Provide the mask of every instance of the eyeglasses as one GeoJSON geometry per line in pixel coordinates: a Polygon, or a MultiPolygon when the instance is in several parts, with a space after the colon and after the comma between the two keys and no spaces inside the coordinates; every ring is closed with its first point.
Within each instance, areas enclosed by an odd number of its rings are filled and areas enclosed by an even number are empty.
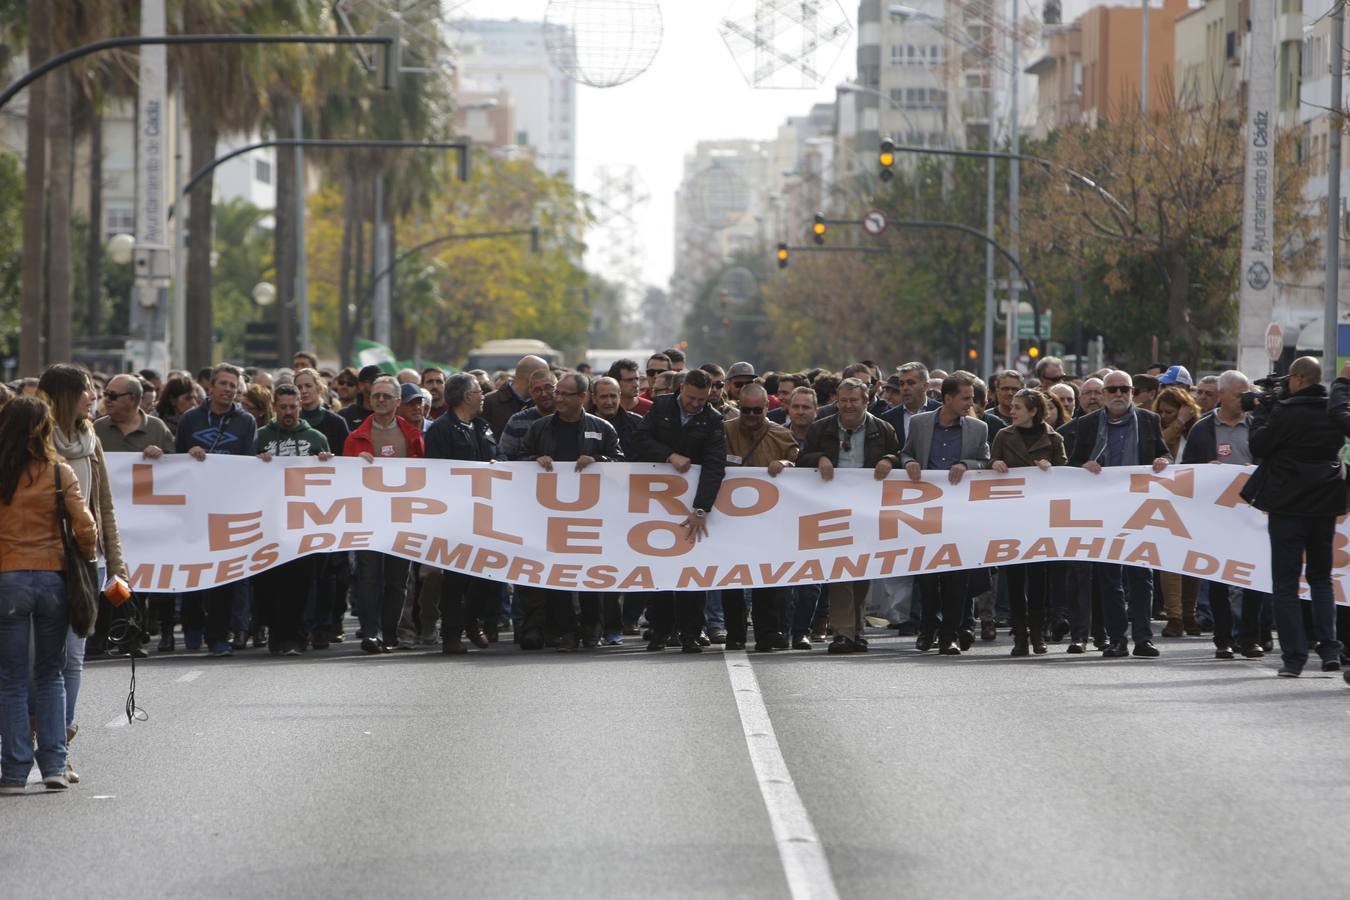
{"type": "Polygon", "coordinates": [[[574,392],[570,391],[556,390],[555,392],[556,396],[563,397],[578,397],[585,396],[585,392],[574,392]]]}
{"type": "Polygon", "coordinates": [[[712,388],[720,390],[725,387],[725,382],[721,381],[717,381],[712,384],[712,388]]]}
{"type": "Polygon", "coordinates": [[[1104,387],[1105,393],[1130,393],[1134,389],[1129,385],[1112,385],[1104,387]]]}
{"type": "Polygon", "coordinates": [[[399,399],[397,395],[385,393],[371,393],[371,399],[375,401],[390,401],[399,399]]]}
{"type": "Polygon", "coordinates": [[[761,415],[765,413],[765,407],[759,406],[752,407],[741,407],[740,412],[744,415],[761,415]]]}
{"type": "Polygon", "coordinates": [[[128,391],[118,392],[105,390],[102,395],[104,400],[108,402],[113,402],[122,397],[132,396],[132,392],[128,391]]]}

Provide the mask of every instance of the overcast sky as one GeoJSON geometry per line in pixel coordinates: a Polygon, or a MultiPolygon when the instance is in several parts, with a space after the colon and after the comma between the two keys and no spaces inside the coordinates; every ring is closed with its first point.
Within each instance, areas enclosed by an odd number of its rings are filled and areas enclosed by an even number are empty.
{"type": "MultiPolygon", "coordinates": [[[[673,267],[674,194],[681,178],[683,156],[700,140],[731,138],[768,139],[775,135],[778,125],[789,116],[805,114],[815,102],[834,100],[834,83],[852,79],[855,67],[856,31],[829,71],[824,86],[818,90],[754,90],[748,86],[718,33],[718,24],[734,6],[738,19],[753,10],[753,0],[665,0],[661,4],[664,23],[663,44],[650,69],[622,86],[598,90],[581,84],[578,90],[578,182],[583,191],[594,187],[593,172],[602,164],[638,164],[651,197],[642,218],[646,280],[665,288],[673,267]]],[[[456,13],[481,18],[543,20],[548,0],[472,0],[456,13]]],[[[840,4],[850,23],[856,26],[856,1],[840,4]]]]}

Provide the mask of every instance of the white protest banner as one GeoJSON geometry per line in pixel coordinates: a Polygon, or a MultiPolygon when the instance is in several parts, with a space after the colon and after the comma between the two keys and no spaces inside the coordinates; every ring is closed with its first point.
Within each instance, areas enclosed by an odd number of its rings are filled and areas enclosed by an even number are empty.
{"type": "MultiPolygon", "coordinates": [[[[107,455],[124,552],[136,590],[165,592],[199,589],[243,578],[304,554],[372,549],[496,580],[574,590],[623,591],[718,589],[867,579],[1022,562],[1077,560],[1134,564],[1269,591],[1269,549],[1264,516],[1238,497],[1250,467],[1207,465],[1170,467],[1159,475],[1143,467],[1104,470],[1099,476],[1069,468],[974,472],[953,486],[944,472],[930,472],[914,483],[902,471],[876,482],[871,471],[839,470],[827,484],[814,469],[789,469],[774,479],[761,469],[729,468],[715,507],[708,515],[709,538],[690,544],[681,527],[693,498],[698,469],[682,476],[665,464],[597,464],[578,474],[569,463],[548,474],[535,463],[486,464],[438,460],[274,459],[211,456],[201,463],[181,455],[148,462],[133,453],[107,455]]],[[[1345,525],[1336,538],[1337,600],[1350,561],[1345,525]]]]}

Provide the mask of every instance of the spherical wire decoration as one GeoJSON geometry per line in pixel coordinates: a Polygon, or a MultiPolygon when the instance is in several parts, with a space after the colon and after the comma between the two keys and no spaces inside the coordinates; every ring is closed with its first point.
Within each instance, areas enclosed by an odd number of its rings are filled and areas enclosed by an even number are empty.
{"type": "Polygon", "coordinates": [[[573,80],[594,87],[612,87],[628,82],[643,73],[651,65],[662,43],[663,25],[659,3],[654,0],[550,0],[545,15],[544,35],[546,48],[554,66],[573,80]]]}
{"type": "Polygon", "coordinates": [[[749,189],[744,179],[728,167],[715,163],[694,177],[690,184],[689,209],[691,217],[697,225],[713,230],[721,230],[739,222],[746,214],[749,204],[749,189]]]}

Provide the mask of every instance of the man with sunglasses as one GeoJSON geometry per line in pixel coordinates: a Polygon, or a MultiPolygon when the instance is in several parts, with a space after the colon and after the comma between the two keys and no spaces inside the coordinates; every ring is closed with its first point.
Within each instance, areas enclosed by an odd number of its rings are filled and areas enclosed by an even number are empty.
{"type": "MultiPolygon", "coordinates": [[[[523,443],[523,459],[533,460],[545,471],[566,470],[582,472],[595,463],[620,462],[624,459],[616,429],[605,420],[585,412],[590,386],[589,378],[581,373],[562,376],[555,391],[554,412],[538,419],[530,425],[523,443]]],[[[576,650],[579,641],[589,649],[599,645],[602,615],[606,594],[594,591],[577,592],[522,585],[517,588],[523,617],[519,643],[521,650],[541,650],[549,639],[556,640],[559,651],[576,650]]],[[[619,622],[611,621],[608,631],[611,636],[620,630],[619,622]]]]}
{"type": "MultiPolygon", "coordinates": [[[[1155,413],[1138,407],[1133,400],[1133,379],[1126,371],[1111,371],[1104,379],[1105,406],[1100,410],[1074,420],[1074,440],[1068,463],[1098,475],[1104,467],[1151,466],[1155,472],[1161,472],[1172,460],[1162,437],[1159,417],[1155,413]]],[[[1109,659],[1130,655],[1126,634],[1128,625],[1135,643],[1133,656],[1156,659],[1161,653],[1152,642],[1151,614],[1152,602],[1152,574],[1148,568],[1110,563],[1099,563],[1096,570],[1101,579],[1102,609],[1109,643],[1102,654],[1109,659]]]]}
{"type": "MultiPolygon", "coordinates": [[[[797,442],[788,428],[767,421],[768,394],[762,385],[752,383],[741,390],[739,416],[726,422],[727,465],[765,468],[773,478],[793,464],[798,455],[797,442]]],[[[789,649],[788,636],[784,621],[789,588],[783,587],[753,588],[751,595],[755,621],[755,650],[761,652],[789,649]]],[[[726,628],[725,650],[742,650],[746,648],[747,616],[744,590],[735,588],[721,592],[726,628]]]]}
{"type": "MultiPolygon", "coordinates": [[[[363,640],[360,648],[367,654],[387,653],[399,647],[397,631],[411,566],[411,560],[374,551],[357,551],[357,606],[363,640]]],[[[369,465],[379,459],[424,458],[425,448],[422,431],[397,415],[401,389],[393,377],[385,375],[374,380],[370,389],[371,414],[348,437],[344,446],[344,456],[359,457],[369,465]]]]}
{"type": "MultiPolygon", "coordinates": [[[[890,425],[867,412],[868,385],[859,378],[846,378],[839,385],[836,396],[836,413],[816,420],[807,432],[806,445],[798,459],[798,466],[817,468],[823,481],[832,481],[836,468],[853,469],[872,469],[876,480],[884,480],[899,463],[900,446],[890,425]]],[[[865,581],[837,582],[828,584],[829,616],[836,637],[827,650],[831,653],[851,653],[868,651],[863,619],[866,606],[869,582],[865,581]]]]}
{"type": "Polygon", "coordinates": [[[1061,382],[1065,379],[1065,375],[1063,362],[1060,358],[1052,356],[1046,356],[1037,361],[1034,371],[1035,376],[1041,383],[1042,388],[1046,389],[1061,382]]]}
{"type": "Polygon", "coordinates": [[[653,389],[656,378],[663,372],[672,370],[671,360],[663,353],[657,353],[648,358],[645,373],[645,388],[640,396],[651,402],[655,396],[653,389]]]}

